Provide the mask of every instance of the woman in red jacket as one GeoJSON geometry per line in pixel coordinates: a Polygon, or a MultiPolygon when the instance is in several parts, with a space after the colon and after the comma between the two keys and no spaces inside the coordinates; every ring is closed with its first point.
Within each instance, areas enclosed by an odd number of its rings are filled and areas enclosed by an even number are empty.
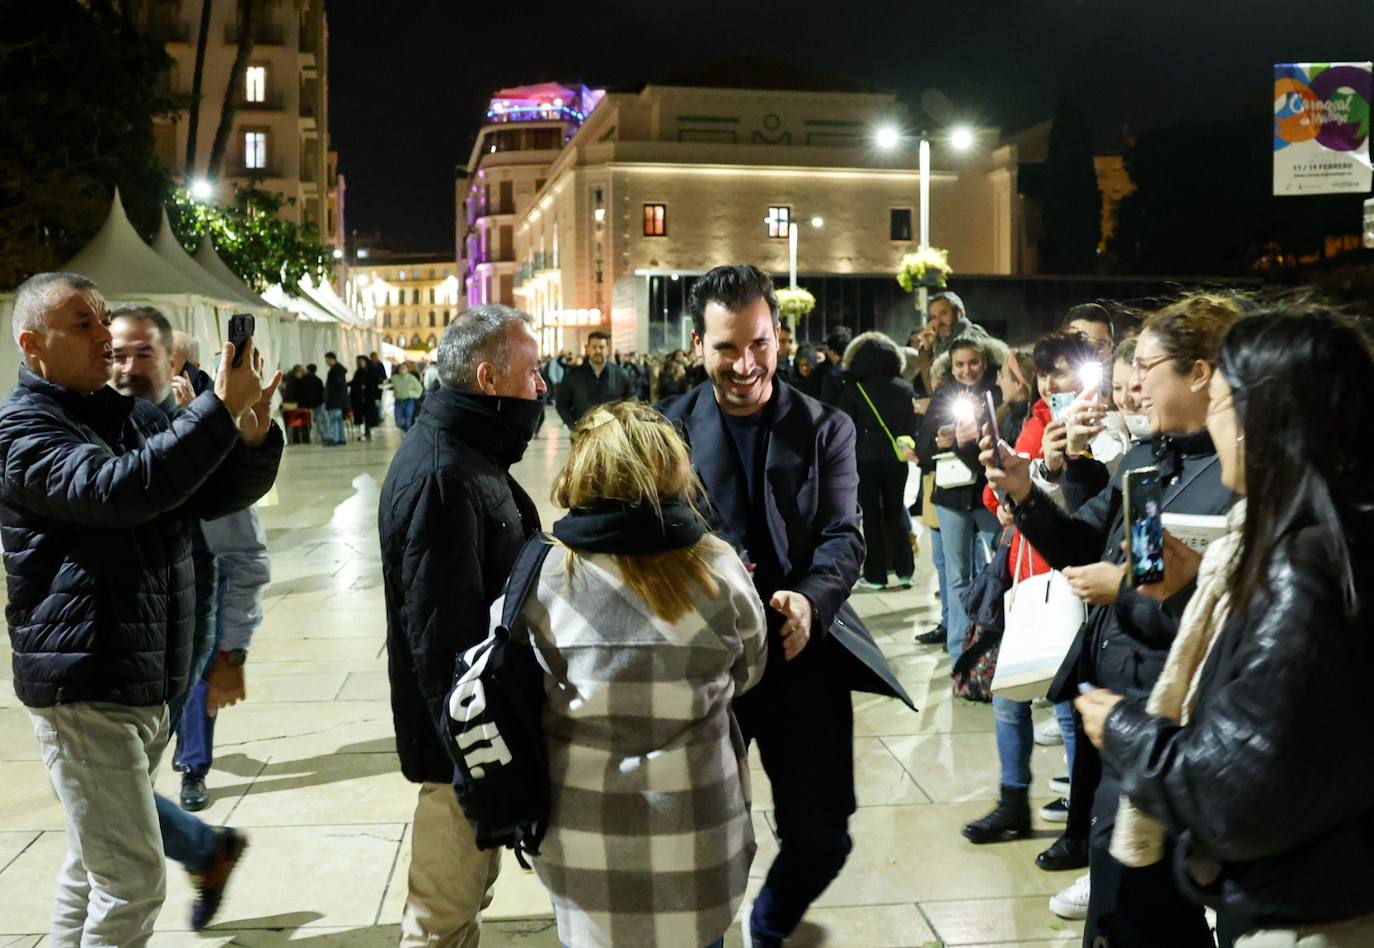
{"type": "MultiPolygon", "coordinates": [[[[986,816],[965,826],[962,834],[976,845],[1028,836],[1032,828],[1029,804],[1030,763],[1034,740],[1030,703],[993,697],[997,740],[1001,772],[1000,800],[995,809],[986,816]]],[[[1059,330],[1041,337],[1035,345],[1032,356],[1041,398],[1035,401],[1014,445],[1016,452],[1033,459],[1042,456],[1046,430],[1063,423],[1053,421],[1047,398],[1052,394],[1082,390],[1081,372],[1084,364],[1101,365],[1102,356],[1085,335],[1069,330],[1059,330]]],[[[1049,571],[1050,567],[1018,533],[1013,533],[1010,557],[1014,580],[1019,581],[1049,571]]],[[[1072,706],[1066,702],[1055,707],[1069,760],[1074,753],[1074,730],[1072,706]]],[[[1043,817],[1052,822],[1066,822],[1068,809],[1062,800],[1041,810],[1043,817]]],[[[991,488],[984,488],[983,502],[1005,525],[1010,523],[991,488]]],[[[1082,864],[1086,866],[1086,845],[1082,864]]]]}

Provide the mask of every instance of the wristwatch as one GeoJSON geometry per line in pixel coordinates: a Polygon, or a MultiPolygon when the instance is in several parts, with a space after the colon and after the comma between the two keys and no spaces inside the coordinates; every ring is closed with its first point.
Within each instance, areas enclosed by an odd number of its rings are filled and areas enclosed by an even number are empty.
{"type": "Polygon", "coordinates": [[[241,667],[245,664],[248,653],[246,649],[240,648],[226,651],[222,650],[219,655],[232,667],[241,667]]]}

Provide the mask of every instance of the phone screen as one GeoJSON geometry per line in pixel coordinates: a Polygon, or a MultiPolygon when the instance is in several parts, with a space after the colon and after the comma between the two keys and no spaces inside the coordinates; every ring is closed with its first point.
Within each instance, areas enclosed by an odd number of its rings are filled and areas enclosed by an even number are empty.
{"type": "Polygon", "coordinates": [[[1158,468],[1143,468],[1128,472],[1125,479],[1124,510],[1129,541],[1129,584],[1134,587],[1161,582],[1164,577],[1164,527],[1162,517],[1162,489],[1158,468]]]}

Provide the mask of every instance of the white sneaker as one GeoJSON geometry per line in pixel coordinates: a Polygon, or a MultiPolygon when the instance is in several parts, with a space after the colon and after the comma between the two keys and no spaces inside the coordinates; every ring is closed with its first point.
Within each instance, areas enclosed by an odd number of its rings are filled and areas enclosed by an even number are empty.
{"type": "Polygon", "coordinates": [[[1088,914],[1090,895],[1090,875],[1084,874],[1068,887],[1050,899],[1049,908],[1055,915],[1068,920],[1085,920],[1088,914]]]}
{"type": "Polygon", "coordinates": [[[1064,743],[1058,720],[1052,717],[1034,729],[1034,742],[1041,746],[1054,746],[1064,743]]]}
{"type": "Polygon", "coordinates": [[[1048,781],[1048,786],[1051,791],[1060,795],[1066,797],[1071,793],[1071,774],[1053,778],[1048,781]]]}

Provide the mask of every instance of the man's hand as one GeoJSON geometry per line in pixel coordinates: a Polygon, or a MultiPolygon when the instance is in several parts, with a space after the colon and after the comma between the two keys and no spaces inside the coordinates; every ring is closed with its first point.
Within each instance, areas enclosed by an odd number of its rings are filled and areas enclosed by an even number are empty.
{"type": "Polygon", "coordinates": [[[250,448],[256,448],[264,442],[271,428],[271,405],[272,397],[283,377],[279,370],[265,389],[256,403],[239,417],[238,424],[243,442],[250,448]]]}
{"type": "Polygon", "coordinates": [[[1046,470],[1056,475],[1064,470],[1066,463],[1066,454],[1068,442],[1068,425],[1062,421],[1052,421],[1046,426],[1042,440],[1042,448],[1043,458],[1046,470]]]}
{"type": "Polygon", "coordinates": [[[179,407],[184,408],[189,406],[195,397],[195,391],[190,381],[185,376],[177,375],[172,377],[171,384],[171,391],[179,407]]]}
{"type": "Polygon", "coordinates": [[[994,491],[1011,499],[1016,504],[1023,503],[1032,491],[1029,459],[1016,453],[1004,440],[994,445],[990,434],[986,434],[979,443],[980,450],[979,461],[983,464],[988,481],[994,491]]]}
{"type": "Polygon", "coordinates": [[[1123,700],[1123,696],[1104,689],[1095,689],[1080,696],[1074,700],[1074,705],[1080,714],[1083,722],[1084,732],[1094,746],[1100,750],[1102,748],[1106,720],[1113,709],[1123,700]]]}
{"type": "Polygon", "coordinates": [[[1110,605],[1116,602],[1126,571],[1126,566],[1104,562],[1078,567],[1069,567],[1062,571],[1072,590],[1084,603],[1094,606],[1110,605]]]}
{"type": "Polygon", "coordinates": [[[241,700],[246,700],[246,690],[243,666],[233,666],[224,655],[216,657],[215,663],[206,679],[207,687],[206,704],[208,716],[215,717],[219,709],[229,707],[241,700]]]}
{"type": "Polygon", "coordinates": [[[1105,429],[1104,420],[1108,409],[1101,401],[1097,393],[1093,393],[1087,400],[1080,399],[1071,405],[1068,413],[1066,454],[1071,458],[1077,458],[1086,452],[1093,439],[1105,429]]]}
{"type": "MultiPolygon", "coordinates": [[[[1166,602],[1196,580],[1200,567],[1202,556],[1167,531],[1164,535],[1164,579],[1158,583],[1138,586],[1138,591],[1147,596],[1161,602],[1166,602]]],[[[1129,541],[1123,541],[1123,550],[1128,551],[1129,541]]]]}
{"type": "Polygon", "coordinates": [[[238,367],[233,366],[235,351],[233,344],[228,342],[224,344],[214,388],[216,394],[226,406],[236,421],[258,401],[262,393],[260,373],[261,367],[261,357],[254,345],[253,340],[250,336],[245,343],[243,359],[238,367]]]}
{"type": "Polygon", "coordinates": [[[810,601],[804,594],[795,591],[781,590],[774,594],[770,601],[770,607],[784,616],[786,620],[780,631],[785,659],[791,661],[799,655],[809,642],[814,609],[810,601]]]}

